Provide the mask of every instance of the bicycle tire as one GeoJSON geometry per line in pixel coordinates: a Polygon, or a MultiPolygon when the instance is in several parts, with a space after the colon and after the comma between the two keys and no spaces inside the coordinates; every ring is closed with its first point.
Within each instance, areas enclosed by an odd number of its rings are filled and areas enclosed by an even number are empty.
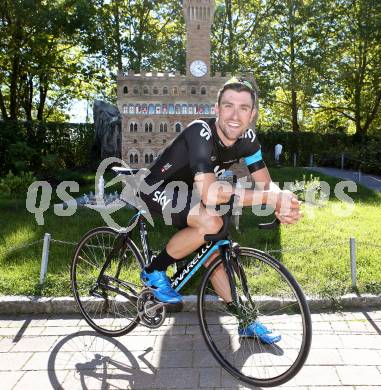
{"type": "Polygon", "coordinates": [[[119,233],[110,227],[100,227],[89,231],[83,237],[76,248],[71,265],[71,286],[76,303],[86,322],[95,330],[104,335],[114,337],[123,335],[134,329],[139,321],[138,311],[136,305],[137,297],[143,287],[140,280],[140,273],[143,266],[143,261],[140,253],[133,241],[128,238],[126,242],[126,246],[113,256],[98,285],[96,285],[99,276],[107,257],[111,253],[119,233]]]}
{"type": "Polygon", "coordinates": [[[229,312],[225,303],[214,291],[210,279],[217,267],[224,266],[219,256],[208,267],[201,282],[198,297],[198,313],[201,330],[209,351],[225,370],[242,382],[251,385],[263,387],[269,387],[281,385],[288,381],[296,375],[302,367],[308,356],[311,344],[312,330],[311,318],[308,306],[302,290],[288,270],[276,259],[258,250],[250,248],[238,248],[239,262],[242,266],[243,274],[241,278],[238,274],[240,267],[234,266],[235,283],[246,314],[263,324],[273,331],[279,331],[282,337],[278,343],[269,345],[262,344],[257,338],[241,338],[238,334],[239,320],[229,312]],[[246,283],[250,296],[245,296],[242,286],[246,283]]]}

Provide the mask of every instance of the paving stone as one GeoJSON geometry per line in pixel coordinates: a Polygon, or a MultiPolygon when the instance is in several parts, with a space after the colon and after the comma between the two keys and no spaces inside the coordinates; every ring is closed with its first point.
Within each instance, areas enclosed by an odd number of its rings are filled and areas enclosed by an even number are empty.
{"type": "Polygon", "coordinates": [[[159,369],[162,368],[178,368],[182,367],[183,368],[187,368],[192,366],[193,351],[168,351],[160,350],[155,352],[154,357],[151,363],[159,369]]]}
{"type": "Polygon", "coordinates": [[[34,336],[32,337],[25,337],[20,339],[12,349],[12,352],[32,352],[45,351],[49,351],[55,343],[58,337],[56,336],[34,336]]]}
{"type": "Polygon", "coordinates": [[[30,388],[37,389],[54,389],[58,388],[53,385],[49,376],[47,372],[41,371],[27,371],[16,385],[13,390],[19,390],[32,389],[30,388]]]}
{"type": "Polygon", "coordinates": [[[77,327],[82,319],[82,318],[78,316],[74,316],[66,315],[63,319],[62,316],[54,315],[49,318],[46,325],[50,327],[65,327],[63,326],[70,327],[77,327]]]}
{"type": "Polygon", "coordinates": [[[185,332],[186,334],[195,335],[202,335],[201,330],[199,325],[188,325],[185,332]]]}
{"type": "MultiPolygon", "coordinates": [[[[138,370],[134,369],[127,372],[123,372],[116,370],[109,370],[107,373],[107,384],[109,387],[106,386],[101,388],[118,389],[142,389],[147,390],[153,388],[156,375],[147,370],[138,370]]],[[[97,389],[101,389],[98,384],[97,389]]]]}
{"type": "Polygon", "coordinates": [[[324,365],[322,366],[329,365],[338,365],[343,364],[343,359],[339,352],[339,350],[335,349],[316,349],[312,348],[310,352],[306,363],[308,365],[324,365]]]}
{"type": "Polygon", "coordinates": [[[206,387],[220,387],[221,385],[221,370],[223,369],[215,367],[217,368],[200,368],[199,373],[200,377],[200,381],[199,386],[204,389],[206,387]]]}
{"type": "Polygon", "coordinates": [[[4,353],[0,353],[0,371],[21,370],[21,369],[26,362],[31,358],[32,354],[33,353],[6,353],[2,352],[4,353]]]}
{"type": "MultiPolygon", "coordinates": [[[[0,328],[7,329],[8,335],[0,338],[1,389],[13,386],[19,379],[16,389],[35,388],[43,390],[60,388],[62,382],[64,389],[83,389],[81,379],[88,389],[143,389],[148,390],[174,388],[199,389],[255,389],[238,381],[221,368],[209,351],[201,334],[196,313],[170,313],[163,326],[157,330],[139,326],[128,335],[117,338],[104,337],[91,329],[80,317],[63,315],[0,316],[0,325],[8,322],[12,326],[0,328]],[[16,342],[12,342],[17,335],[22,337],[16,342]],[[5,385],[7,379],[11,384],[5,385]]],[[[295,378],[279,387],[283,390],[381,390],[381,338],[378,331],[381,326],[381,311],[366,312],[314,314],[312,350],[306,364],[295,378]],[[365,384],[352,378],[360,378],[365,384]]],[[[287,320],[290,325],[294,319],[290,315],[287,320]]]]}
{"type": "Polygon", "coordinates": [[[113,364],[128,367],[135,369],[144,369],[149,368],[154,371],[156,371],[157,367],[154,363],[154,356],[157,351],[151,349],[146,351],[135,351],[127,354],[119,351],[112,353],[111,357],[113,364]]]}
{"type": "Polygon", "coordinates": [[[178,389],[191,388],[197,388],[199,384],[199,369],[189,368],[185,369],[181,368],[174,368],[170,369],[166,368],[162,368],[157,371],[155,378],[154,386],[161,388],[174,388],[178,389]]]}
{"type": "Polygon", "coordinates": [[[300,385],[309,386],[314,385],[316,386],[341,385],[339,377],[336,371],[336,367],[332,366],[304,366],[298,375],[294,379],[295,384],[300,385]]]}
{"type": "Polygon", "coordinates": [[[343,363],[347,365],[363,365],[376,366],[380,364],[381,358],[379,353],[377,350],[363,349],[355,349],[357,350],[349,349],[341,349],[339,352],[342,357],[343,363]]]}
{"type": "Polygon", "coordinates": [[[338,336],[342,343],[342,347],[350,349],[350,348],[357,349],[381,349],[381,336],[374,334],[372,335],[342,335],[338,336]]]}
{"type": "Polygon", "coordinates": [[[342,384],[351,385],[381,385],[381,374],[376,367],[366,366],[347,366],[343,367],[337,367],[337,371],[341,380],[342,384]]]}
{"type": "Polygon", "coordinates": [[[34,370],[46,371],[53,370],[73,369],[72,365],[73,357],[73,352],[62,352],[58,353],[44,352],[35,352],[26,363],[23,367],[23,370],[27,371],[34,370]]]}
{"type": "Polygon", "coordinates": [[[7,352],[11,350],[14,347],[15,343],[12,338],[8,338],[4,337],[0,339],[0,352],[7,352]]]}
{"type": "Polygon", "coordinates": [[[195,350],[193,353],[193,367],[220,367],[220,365],[216,359],[214,357],[209,351],[210,350],[195,350]]]}
{"type": "Polygon", "coordinates": [[[147,336],[133,335],[126,335],[128,336],[123,336],[119,338],[118,337],[118,341],[124,345],[128,350],[133,351],[139,351],[144,350],[155,345],[155,340],[157,336],[151,335],[147,336]]]}
{"type": "Polygon", "coordinates": [[[343,342],[340,336],[325,334],[327,335],[319,335],[313,334],[312,339],[312,348],[323,349],[323,348],[330,349],[335,349],[342,348],[343,346],[343,342]]]}
{"type": "Polygon", "coordinates": [[[9,390],[13,389],[16,384],[21,378],[24,374],[24,372],[20,371],[15,372],[9,371],[7,372],[1,372],[0,377],[2,390],[9,390]]]}
{"type": "MultiPolygon", "coordinates": [[[[308,387],[308,390],[355,390],[355,387],[350,385],[349,386],[343,385],[339,385],[341,386],[312,386],[308,387]]],[[[299,390],[299,386],[298,388],[295,388],[295,390],[299,390]]],[[[377,390],[378,389],[374,389],[373,387],[373,390],[377,390]]],[[[367,390],[372,390],[368,388],[367,390]]],[[[283,388],[281,389],[283,390],[283,388]]],[[[286,390],[288,390],[287,388],[286,390]]]]}
{"type": "Polygon", "coordinates": [[[193,344],[193,335],[186,335],[182,336],[178,335],[161,335],[156,337],[154,347],[159,348],[163,350],[184,350],[182,351],[192,350],[193,344]]]}

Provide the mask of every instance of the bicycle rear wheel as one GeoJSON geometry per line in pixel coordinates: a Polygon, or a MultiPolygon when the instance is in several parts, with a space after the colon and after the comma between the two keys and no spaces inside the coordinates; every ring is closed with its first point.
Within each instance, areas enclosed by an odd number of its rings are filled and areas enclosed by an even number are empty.
{"type": "Polygon", "coordinates": [[[132,241],[127,239],[127,246],[113,255],[101,278],[99,276],[106,260],[109,256],[119,236],[117,231],[107,227],[101,227],[89,231],[82,239],[76,249],[71,266],[71,284],[74,297],[79,309],[87,322],[93,329],[107,336],[120,336],[133,330],[139,321],[137,306],[137,298],[143,287],[140,280],[140,274],[143,264],[140,253],[132,241]]]}
{"type": "Polygon", "coordinates": [[[232,261],[234,265],[234,276],[240,308],[239,312],[234,314],[228,309],[226,304],[216,293],[211,282],[211,278],[218,266],[224,267],[221,259],[216,259],[208,268],[202,280],[198,298],[198,308],[201,330],[208,347],[215,358],[229,373],[245,383],[256,386],[267,387],[277,386],[286,382],[296,375],[303,365],[309,353],[312,332],[310,315],[307,303],[299,286],[292,276],[283,265],[270,256],[260,251],[249,248],[239,248],[239,262],[232,257],[232,261]],[[278,343],[268,345],[261,343],[258,338],[241,338],[238,333],[238,328],[243,319],[247,322],[258,321],[274,332],[280,333],[282,338],[278,343]]]}

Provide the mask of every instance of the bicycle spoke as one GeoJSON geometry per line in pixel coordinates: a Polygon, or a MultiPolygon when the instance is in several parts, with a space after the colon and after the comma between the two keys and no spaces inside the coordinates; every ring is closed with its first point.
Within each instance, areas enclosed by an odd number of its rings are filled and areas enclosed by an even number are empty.
{"type": "Polygon", "coordinates": [[[112,336],[124,334],[133,329],[138,321],[138,314],[136,304],[136,298],[141,288],[140,279],[141,261],[128,246],[125,252],[119,251],[113,257],[109,257],[117,241],[118,233],[109,228],[98,228],[88,233],[78,246],[73,260],[71,273],[73,290],[76,301],[88,324],[101,333],[112,336]],[[108,264],[103,274],[100,273],[107,258],[108,264]]]}
{"type": "Polygon", "coordinates": [[[207,303],[208,297],[218,297],[211,282],[210,277],[218,266],[218,262],[205,275],[202,282],[199,300],[200,320],[201,327],[209,348],[213,354],[229,372],[233,372],[243,381],[252,385],[261,386],[274,386],[284,383],[297,373],[305,360],[309,349],[311,333],[309,312],[302,294],[293,280],[286,271],[265,255],[257,256],[255,251],[247,250],[240,253],[240,259],[243,267],[242,274],[239,267],[235,268],[236,275],[235,282],[239,301],[235,304],[236,309],[229,309],[222,299],[213,299],[214,307],[207,303]],[[271,344],[266,344],[260,340],[260,336],[248,337],[239,337],[238,328],[248,329],[247,325],[256,323],[261,324],[274,334],[280,334],[281,338],[278,342],[271,344]]]}

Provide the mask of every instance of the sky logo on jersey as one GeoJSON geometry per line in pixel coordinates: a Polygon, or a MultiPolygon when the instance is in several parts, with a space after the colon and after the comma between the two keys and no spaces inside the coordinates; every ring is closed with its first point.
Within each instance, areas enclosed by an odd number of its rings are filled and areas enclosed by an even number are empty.
{"type": "Polygon", "coordinates": [[[168,163],[164,165],[161,169],[161,173],[164,173],[169,170],[172,166],[172,164],[168,163]]]}
{"type": "Polygon", "coordinates": [[[249,138],[250,140],[250,142],[254,142],[254,141],[256,137],[256,135],[254,131],[255,130],[249,129],[239,138],[247,139],[245,138],[249,138]]]}
{"type": "Polygon", "coordinates": [[[162,208],[162,210],[164,210],[166,206],[167,206],[171,199],[169,197],[169,200],[165,194],[165,191],[156,191],[154,192],[154,196],[152,199],[158,203],[159,203],[162,208]]]}
{"type": "Polygon", "coordinates": [[[203,123],[202,126],[203,127],[200,132],[200,136],[204,138],[208,141],[210,140],[211,136],[212,136],[211,131],[209,127],[206,123],[203,123]]]}
{"type": "Polygon", "coordinates": [[[214,171],[215,177],[219,177],[225,173],[225,169],[223,169],[219,170],[220,166],[216,165],[218,166],[215,166],[214,171]]]}

